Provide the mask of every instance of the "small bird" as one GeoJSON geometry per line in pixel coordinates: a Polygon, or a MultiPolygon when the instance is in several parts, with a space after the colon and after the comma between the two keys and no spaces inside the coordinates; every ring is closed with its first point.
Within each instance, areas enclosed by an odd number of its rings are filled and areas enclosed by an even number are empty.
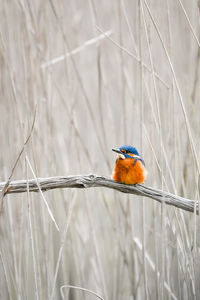
{"type": "Polygon", "coordinates": [[[126,145],[121,147],[118,149],[114,149],[113,147],[112,151],[118,153],[117,158],[112,176],[113,180],[121,183],[130,184],[138,184],[136,183],[142,184],[146,178],[147,174],[147,170],[146,170],[144,161],[143,160],[140,156],[136,148],[133,147],[128,145],[126,145]]]}

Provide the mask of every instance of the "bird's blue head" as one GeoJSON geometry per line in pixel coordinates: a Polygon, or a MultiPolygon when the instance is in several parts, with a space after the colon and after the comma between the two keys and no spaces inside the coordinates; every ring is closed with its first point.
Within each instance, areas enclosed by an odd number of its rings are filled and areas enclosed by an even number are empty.
{"type": "Polygon", "coordinates": [[[113,149],[115,148],[111,149],[115,152],[119,153],[122,159],[123,158],[134,158],[134,156],[139,157],[139,154],[136,148],[129,145],[126,145],[122,146],[118,149],[113,149]]]}

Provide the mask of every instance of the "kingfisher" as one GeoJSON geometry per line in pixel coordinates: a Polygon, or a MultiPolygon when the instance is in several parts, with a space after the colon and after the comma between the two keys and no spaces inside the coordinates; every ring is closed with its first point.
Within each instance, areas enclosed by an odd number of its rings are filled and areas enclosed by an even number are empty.
{"type": "Polygon", "coordinates": [[[117,158],[112,176],[113,180],[121,183],[130,184],[137,184],[137,183],[141,184],[145,181],[147,174],[147,170],[146,170],[144,161],[140,156],[136,148],[129,145],[124,145],[117,149],[114,148],[111,150],[117,153],[117,158]]]}

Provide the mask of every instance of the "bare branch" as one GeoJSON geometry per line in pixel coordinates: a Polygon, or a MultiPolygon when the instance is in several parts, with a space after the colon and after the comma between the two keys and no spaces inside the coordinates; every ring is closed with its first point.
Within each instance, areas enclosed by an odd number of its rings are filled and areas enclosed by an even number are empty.
{"type": "MultiPolygon", "coordinates": [[[[63,176],[43,178],[38,178],[36,182],[35,178],[28,181],[29,187],[29,192],[39,192],[38,185],[39,184],[42,191],[60,188],[79,188],[102,187],[110,188],[125,193],[134,194],[140,196],[144,196],[155,200],[161,203],[164,201],[167,205],[171,205],[185,210],[187,211],[194,212],[195,201],[178,196],[170,193],[153,188],[138,184],[136,185],[129,185],[118,183],[108,178],[93,174],[88,175],[79,175],[63,176]]],[[[22,193],[27,191],[27,180],[19,180],[10,182],[8,187],[6,193],[22,193]]],[[[0,182],[0,192],[2,191],[5,185],[5,182],[0,182]]],[[[197,214],[199,211],[198,204],[197,206],[197,214]]]]}

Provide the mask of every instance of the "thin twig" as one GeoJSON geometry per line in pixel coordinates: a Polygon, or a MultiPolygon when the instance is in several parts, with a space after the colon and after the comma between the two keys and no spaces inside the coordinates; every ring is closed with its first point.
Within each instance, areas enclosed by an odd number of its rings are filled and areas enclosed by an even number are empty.
{"type": "Polygon", "coordinates": [[[21,150],[18,155],[16,160],[12,169],[9,177],[7,181],[7,183],[6,181],[3,188],[0,192],[1,192],[0,197],[0,211],[2,211],[3,207],[3,200],[4,196],[7,192],[8,187],[9,185],[14,172],[20,158],[24,151],[25,147],[28,143],[32,134],[35,122],[36,116],[37,106],[36,104],[35,108],[33,120],[31,128],[29,133],[25,141],[21,150]]]}
{"type": "Polygon", "coordinates": [[[67,234],[71,220],[72,215],[75,204],[76,198],[76,194],[73,194],[72,201],[71,201],[69,209],[68,214],[65,225],[62,237],[61,243],[57,260],[55,272],[54,274],[52,287],[50,299],[51,300],[54,298],[54,295],[56,283],[57,278],[60,264],[64,247],[67,234]]]}
{"type": "Polygon", "coordinates": [[[36,298],[38,300],[39,298],[38,282],[37,269],[37,264],[35,250],[34,242],[34,238],[32,222],[32,218],[31,213],[32,215],[31,208],[31,203],[29,187],[28,175],[27,160],[26,163],[26,172],[27,190],[28,208],[28,219],[29,223],[30,237],[31,246],[32,254],[33,265],[34,279],[35,286],[34,286],[36,298]]]}
{"type": "MultiPolygon", "coordinates": [[[[164,201],[167,205],[171,205],[185,210],[187,211],[194,212],[195,201],[178,196],[164,191],[142,185],[138,184],[134,185],[128,185],[116,182],[106,177],[101,176],[94,174],[87,175],[78,175],[51,177],[45,178],[29,179],[29,192],[39,192],[38,184],[43,192],[48,190],[60,188],[79,188],[102,187],[110,188],[124,193],[133,194],[140,196],[144,196],[155,200],[161,203],[164,201]]],[[[11,181],[8,187],[6,193],[22,193],[27,191],[27,181],[25,180],[11,181]]],[[[0,182],[0,192],[2,191],[5,185],[5,182],[0,182]]],[[[196,212],[199,213],[198,203],[196,212]]]]}
{"type": "Polygon", "coordinates": [[[94,295],[98,298],[102,300],[103,300],[105,299],[96,293],[88,289],[76,286],[70,285],[64,285],[60,287],[60,292],[63,300],[64,298],[63,289],[66,288],[70,289],[70,288],[79,290],[90,293],[90,294],[94,295]]]}
{"type": "Polygon", "coordinates": [[[184,14],[186,18],[190,28],[195,39],[197,43],[199,48],[200,48],[200,42],[198,38],[196,33],[195,32],[194,27],[193,27],[188,15],[183,4],[181,0],[178,0],[178,1],[180,4],[184,14]]]}
{"type": "MultiPolygon", "coordinates": [[[[137,61],[139,64],[141,59],[132,53],[127,49],[118,43],[103,31],[100,27],[96,25],[97,30],[99,31],[107,37],[107,39],[108,39],[115,45],[120,49],[122,50],[131,57],[135,59],[136,63],[137,61]]],[[[158,78],[164,85],[167,89],[169,89],[169,85],[158,75],[160,74],[155,73],[156,78],[158,78]]],[[[142,65],[148,72],[152,73],[152,70],[143,62],[142,61],[142,65]]]]}
{"type": "Polygon", "coordinates": [[[59,228],[57,223],[50,208],[46,199],[43,194],[41,187],[40,189],[40,184],[34,172],[30,162],[27,155],[26,156],[26,160],[28,165],[30,169],[32,174],[33,174],[34,178],[35,181],[39,192],[40,192],[42,198],[46,206],[48,214],[50,215],[50,217],[52,220],[57,230],[59,231],[59,228]]]}
{"type": "Polygon", "coordinates": [[[43,69],[60,62],[66,59],[71,56],[76,54],[85,49],[86,47],[96,43],[105,38],[105,36],[109,36],[113,33],[112,32],[111,30],[107,31],[105,33],[84,42],[82,45],[76,48],[71,51],[64,54],[58,57],[56,57],[52,59],[51,60],[46,62],[41,65],[41,69],[42,67],[43,69]]]}

